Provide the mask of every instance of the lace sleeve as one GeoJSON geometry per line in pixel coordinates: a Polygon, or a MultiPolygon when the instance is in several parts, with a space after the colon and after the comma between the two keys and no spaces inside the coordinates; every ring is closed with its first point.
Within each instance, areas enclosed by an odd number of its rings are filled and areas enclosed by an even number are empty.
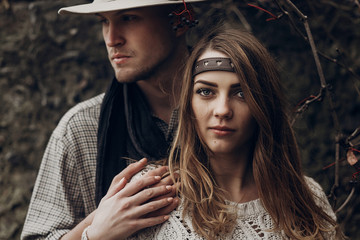
{"type": "Polygon", "coordinates": [[[315,197],[315,201],[317,205],[321,207],[330,217],[336,221],[336,216],[327,198],[325,193],[319,183],[316,182],[313,178],[307,177],[306,176],[306,181],[308,185],[312,191],[315,197]]]}
{"type": "MultiPolygon", "coordinates": [[[[314,199],[316,204],[322,208],[324,212],[330,216],[334,221],[337,221],[336,216],[331,206],[325,193],[319,183],[316,182],[313,178],[307,177],[305,179],[308,185],[312,191],[314,195],[314,199]]],[[[327,232],[323,232],[323,235],[325,239],[336,239],[336,229],[332,229],[334,230],[327,232]]]]}

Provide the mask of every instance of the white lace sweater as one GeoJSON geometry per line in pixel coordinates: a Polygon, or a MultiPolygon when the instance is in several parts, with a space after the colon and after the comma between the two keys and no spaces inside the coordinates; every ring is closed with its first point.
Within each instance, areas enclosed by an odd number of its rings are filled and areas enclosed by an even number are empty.
{"type": "MultiPolygon", "coordinates": [[[[257,240],[270,239],[274,240],[281,239],[287,239],[281,231],[273,231],[274,227],[274,223],[271,217],[262,204],[260,198],[249,202],[238,204],[230,202],[228,203],[234,206],[235,211],[237,211],[237,221],[235,227],[232,232],[225,236],[218,237],[220,239],[259,239],[257,240]]],[[[144,229],[133,235],[127,240],[148,240],[152,239],[161,240],[196,240],[205,239],[194,231],[189,214],[186,214],[184,219],[182,216],[183,207],[181,204],[176,211],[175,209],[170,215],[169,220],[160,225],[144,229]]],[[[312,178],[306,177],[307,182],[314,193],[317,204],[323,208],[333,219],[336,219],[335,215],[328,201],[324,192],[318,183],[313,180],[312,178]]],[[[335,239],[335,231],[324,234],[325,239],[335,239]]]]}

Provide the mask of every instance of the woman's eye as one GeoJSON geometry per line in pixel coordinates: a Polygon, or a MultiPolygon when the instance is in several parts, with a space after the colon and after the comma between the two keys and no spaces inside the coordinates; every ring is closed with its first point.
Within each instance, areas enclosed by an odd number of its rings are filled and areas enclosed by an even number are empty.
{"type": "Polygon", "coordinates": [[[237,92],[236,95],[236,96],[240,98],[244,98],[244,94],[243,91],[241,91],[241,90],[237,92]]]}
{"type": "Polygon", "coordinates": [[[210,96],[212,93],[210,89],[202,88],[201,88],[197,90],[196,93],[202,96],[210,96]]]}

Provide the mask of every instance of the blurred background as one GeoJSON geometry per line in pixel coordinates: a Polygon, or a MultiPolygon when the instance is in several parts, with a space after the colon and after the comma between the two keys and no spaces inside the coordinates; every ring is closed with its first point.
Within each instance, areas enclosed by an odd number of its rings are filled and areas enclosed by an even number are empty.
{"type": "MultiPolygon", "coordinates": [[[[213,25],[219,22],[226,24],[237,25],[245,30],[250,31],[263,42],[278,62],[302,156],[304,170],[307,175],[313,177],[322,185],[337,215],[339,224],[350,239],[360,239],[360,230],[357,225],[360,221],[360,207],[358,170],[347,162],[347,155],[353,154],[355,161],[359,159],[360,139],[356,131],[360,126],[360,7],[359,0],[260,0],[256,1],[218,0],[194,7],[199,13],[199,25],[189,33],[189,45],[196,43],[197,39],[213,25]],[[310,44],[309,32],[313,39],[313,51],[310,44]],[[314,55],[319,55],[317,67],[314,55]]],[[[18,0],[0,0],[0,239],[19,239],[37,173],[44,150],[51,133],[64,113],[77,103],[103,92],[112,78],[113,73],[107,57],[101,34],[101,26],[93,16],[58,16],[57,11],[60,7],[87,2],[82,0],[22,1],[18,0]]]]}

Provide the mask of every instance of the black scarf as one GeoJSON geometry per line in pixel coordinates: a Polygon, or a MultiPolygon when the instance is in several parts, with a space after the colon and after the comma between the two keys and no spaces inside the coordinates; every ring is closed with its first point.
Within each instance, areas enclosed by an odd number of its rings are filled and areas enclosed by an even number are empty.
{"type": "Polygon", "coordinates": [[[167,156],[169,144],[166,140],[164,135],[153,120],[151,110],[145,97],[138,87],[136,83],[132,83],[124,84],[120,83],[114,78],[105,95],[101,106],[101,110],[99,120],[97,140],[98,151],[97,158],[95,199],[97,206],[106,193],[114,176],[123,170],[127,165],[125,157],[137,160],[146,157],[149,161],[154,160],[158,160],[167,156]]]}

